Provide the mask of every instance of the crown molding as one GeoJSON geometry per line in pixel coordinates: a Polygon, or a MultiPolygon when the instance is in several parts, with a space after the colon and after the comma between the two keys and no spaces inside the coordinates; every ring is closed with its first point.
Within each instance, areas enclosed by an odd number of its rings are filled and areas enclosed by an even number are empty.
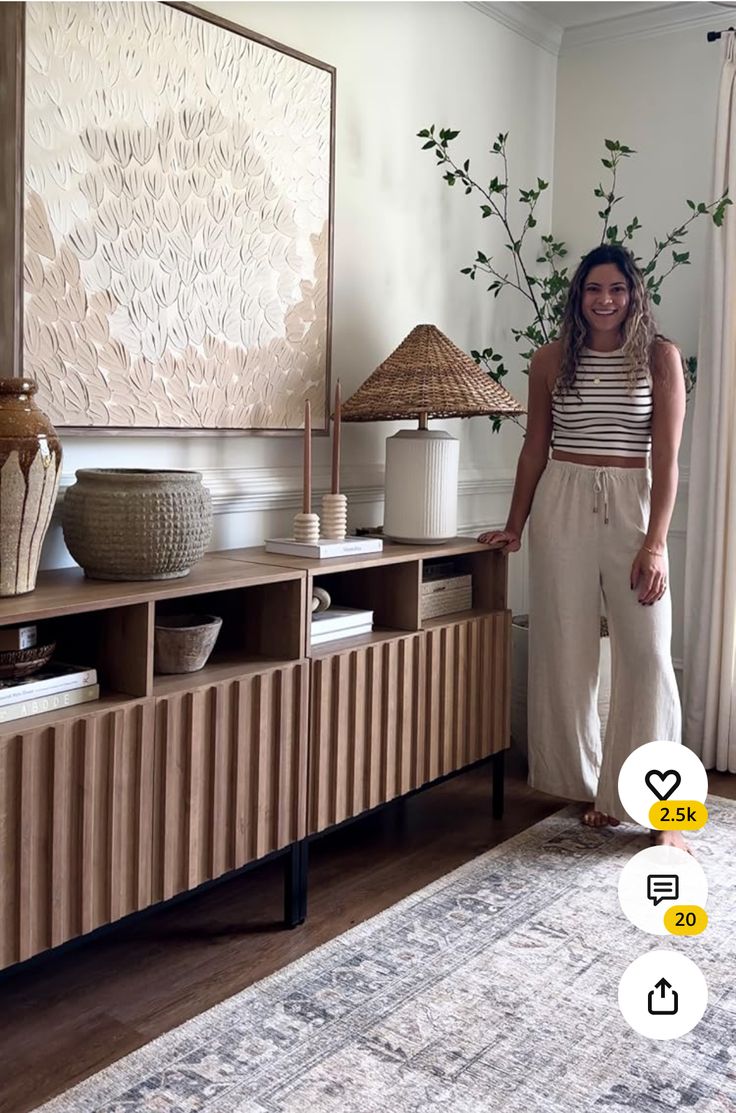
{"type": "Polygon", "coordinates": [[[466,0],[468,5],[550,53],[554,56],[558,56],[563,38],[563,28],[542,16],[522,2],[475,2],[475,0],[466,0]]]}
{"type": "Polygon", "coordinates": [[[605,42],[619,42],[627,39],[649,37],[700,28],[717,30],[719,21],[729,24],[727,10],[709,2],[671,3],[661,8],[586,24],[565,30],[562,40],[561,52],[565,53],[576,48],[605,42]]]}
{"type": "Polygon", "coordinates": [[[564,29],[523,2],[509,3],[478,2],[467,0],[468,5],[549,52],[556,57],[578,47],[610,41],[622,41],[632,37],[640,38],[699,28],[718,29],[718,21],[728,22],[727,10],[709,2],[672,3],[662,8],[589,23],[572,28],[564,29]]]}

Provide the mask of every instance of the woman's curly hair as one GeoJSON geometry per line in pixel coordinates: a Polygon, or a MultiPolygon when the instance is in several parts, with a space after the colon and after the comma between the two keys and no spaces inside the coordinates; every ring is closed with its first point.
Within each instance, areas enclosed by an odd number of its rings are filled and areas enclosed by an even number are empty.
{"type": "Polygon", "coordinates": [[[582,297],[588,275],[594,267],[604,264],[613,264],[622,272],[627,284],[630,298],[628,312],[622,327],[623,338],[622,349],[629,362],[629,389],[633,390],[642,372],[651,380],[652,350],[656,341],[665,339],[657,330],[644,278],[631,252],[620,245],[601,245],[588,253],[581,261],[571,281],[561,326],[562,359],[556,390],[563,395],[574,389],[577,368],[582,350],[586,345],[588,326],[582,314],[582,297]]]}

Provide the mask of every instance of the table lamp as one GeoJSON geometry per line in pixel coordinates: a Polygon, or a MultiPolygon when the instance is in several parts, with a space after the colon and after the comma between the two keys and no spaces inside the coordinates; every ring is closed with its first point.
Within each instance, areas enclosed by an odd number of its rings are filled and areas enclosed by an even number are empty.
{"type": "Polygon", "coordinates": [[[402,430],[386,440],[384,537],[400,542],[426,544],[447,541],[456,536],[459,442],[446,431],[428,429],[428,417],[446,418],[485,415],[521,415],[526,411],[511,395],[433,325],[417,326],[342,406],[341,421],[418,420],[418,429],[402,430]]]}

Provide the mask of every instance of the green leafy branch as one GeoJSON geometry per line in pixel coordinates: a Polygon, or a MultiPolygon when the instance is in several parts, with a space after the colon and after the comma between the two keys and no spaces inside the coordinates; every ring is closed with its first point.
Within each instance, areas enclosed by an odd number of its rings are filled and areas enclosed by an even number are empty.
{"type": "MultiPolygon", "coordinates": [[[[565,244],[551,235],[541,235],[535,249],[534,265],[527,261],[528,235],[537,225],[536,208],[549,183],[538,177],[534,186],[518,189],[518,199],[522,215],[517,231],[508,210],[510,185],[507,147],[508,133],[499,133],[489,153],[502,161],[502,170],[483,185],[471,175],[470,160],[456,162],[448,148],[461,132],[451,129],[437,129],[432,125],[418,133],[425,150],[433,150],[447,186],[463,185],[465,194],[478,195],[482,219],[497,219],[505,234],[504,249],[509,256],[501,263],[479,249],[473,263],[460,271],[472,280],[490,280],[487,289],[496,299],[502,290],[510,288],[523,298],[531,317],[526,327],[511,330],[527,370],[533,351],[558,335],[570,283],[569,268],[563,264],[569,252],[565,244]]],[[[661,284],[676,268],[690,264],[690,252],[673,250],[682,244],[693,221],[707,215],[718,228],[722,226],[730,200],[726,193],[711,203],[686,200],[691,215],[660,240],[655,238],[653,253],[647,261],[634,255],[645,278],[647,291],[655,305],[661,304],[661,284]],[[665,253],[672,248],[671,259],[665,258],[665,253]]],[[[600,244],[632,244],[642,227],[637,215],[622,227],[613,222],[614,210],[624,198],[617,191],[620,162],[636,154],[635,150],[616,140],[604,139],[606,154],[600,161],[610,177],[606,184],[599,182],[592,192],[603,205],[597,212],[602,222],[600,244]]],[[[502,355],[490,347],[471,351],[471,356],[499,383],[509,371],[502,355]]],[[[696,360],[690,356],[685,369],[688,392],[693,388],[696,377],[696,360]]],[[[504,419],[494,418],[494,432],[499,429],[504,419]]]]}

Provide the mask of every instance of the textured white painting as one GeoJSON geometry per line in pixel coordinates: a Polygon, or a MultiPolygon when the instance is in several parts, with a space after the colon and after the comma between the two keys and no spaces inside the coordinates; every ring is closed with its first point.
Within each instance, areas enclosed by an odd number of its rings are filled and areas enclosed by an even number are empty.
{"type": "Polygon", "coordinates": [[[123,429],[285,429],[301,427],[307,397],[315,415],[325,414],[328,382],[328,300],[332,72],[160,3],[61,3],[27,4],[25,223],[25,369],[39,381],[39,403],[57,426],[123,429]]]}

